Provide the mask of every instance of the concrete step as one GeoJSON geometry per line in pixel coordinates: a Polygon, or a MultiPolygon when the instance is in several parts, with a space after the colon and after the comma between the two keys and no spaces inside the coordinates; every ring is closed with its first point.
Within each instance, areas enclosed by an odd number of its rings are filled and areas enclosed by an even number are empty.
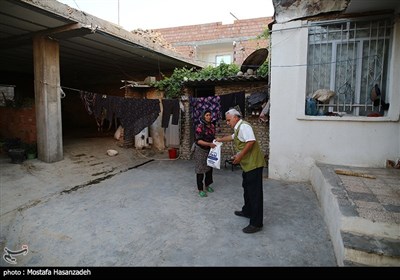
{"type": "Polygon", "coordinates": [[[400,225],[396,223],[389,223],[374,221],[359,217],[346,217],[342,216],[341,221],[341,228],[340,226],[341,231],[346,232],[361,233],[361,234],[374,236],[387,238],[391,239],[400,240],[400,225]]]}
{"type": "Polygon", "coordinates": [[[381,237],[345,231],[341,231],[344,248],[344,260],[343,262],[345,266],[400,266],[400,239],[394,239],[385,237],[381,237]]]}
{"type": "MultiPolygon", "coordinates": [[[[395,219],[367,219],[361,216],[368,217],[372,215],[360,215],[360,211],[353,199],[349,196],[356,194],[347,191],[344,186],[343,183],[334,170],[335,166],[322,164],[318,164],[311,169],[311,174],[310,181],[317,196],[326,222],[335,252],[338,266],[400,266],[400,223],[395,219]]],[[[396,218],[396,212],[391,211],[386,214],[396,218]]],[[[374,209],[365,208],[361,210],[377,213],[374,209]]],[[[367,199],[364,204],[368,206],[373,204],[367,199]]],[[[392,207],[397,207],[396,200],[392,207]]],[[[363,212],[363,214],[370,214],[367,212],[363,212]]],[[[375,205],[377,201],[374,198],[375,205]]],[[[387,202],[384,206],[388,206],[387,202]]]]}

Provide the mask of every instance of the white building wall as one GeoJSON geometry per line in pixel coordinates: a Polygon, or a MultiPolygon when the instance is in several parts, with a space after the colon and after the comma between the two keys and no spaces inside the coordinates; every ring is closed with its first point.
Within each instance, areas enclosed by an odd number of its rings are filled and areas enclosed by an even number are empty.
{"type": "MultiPolygon", "coordinates": [[[[311,168],[316,161],[331,164],[370,167],[384,167],[387,159],[394,159],[400,157],[400,125],[399,121],[400,107],[400,78],[399,67],[393,67],[400,64],[400,47],[394,48],[391,58],[389,89],[394,94],[390,94],[390,108],[388,116],[376,118],[359,117],[355,118],[345,117],[305,116],[306,69],[307,59],[307,41],[308,29],[302,26],[301,20],[282,24],[274,24],[271,39],[271,84],[270,97],[271,101],[270,118],[270,141],[269,178],[293,181],[309,181],[311,168]]],[[[395,30],[395,43],[400,46],[400,24],[398,19],[395,30]]]]}

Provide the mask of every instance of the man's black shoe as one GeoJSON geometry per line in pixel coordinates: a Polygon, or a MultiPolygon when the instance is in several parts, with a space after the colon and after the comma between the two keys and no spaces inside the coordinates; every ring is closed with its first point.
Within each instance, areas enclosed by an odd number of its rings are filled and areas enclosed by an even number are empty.
{"type": "Polygon", "coordinates": [[[236,216],[247,217],[245,218],[250,218],[250,216],[246,215],[241,211],[234,211],[234,213],[236,216]]]}
{"type": "Polygon", "coordinates": [[[262,227],[258,227],[251,225],[249,225],[241,230],[245,233],[254,233],[262,230],[262,227]]]}

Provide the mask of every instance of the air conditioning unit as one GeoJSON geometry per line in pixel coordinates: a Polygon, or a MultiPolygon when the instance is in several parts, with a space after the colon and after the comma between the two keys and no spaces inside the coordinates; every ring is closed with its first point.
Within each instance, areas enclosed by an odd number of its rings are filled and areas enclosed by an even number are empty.
{"type": "Polygon", "coordinates": [[[149,142],[148,140],[149,136],[149,132],[148,127],[145,127],[141,132],[136,135],[135,136],[135,148],[138,149],[142,149],[149,146],[149,142]]]}

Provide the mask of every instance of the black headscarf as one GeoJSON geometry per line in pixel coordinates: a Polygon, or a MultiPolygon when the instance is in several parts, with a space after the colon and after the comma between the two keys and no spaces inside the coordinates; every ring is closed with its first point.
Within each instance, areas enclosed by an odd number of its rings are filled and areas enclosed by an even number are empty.
{"type": "MultiPolygon", "coordinates": [[[[212,113],[211,110],[207,109],[203,111],[200,119],[200,122],[205,125],[209,125],[213,122],[209,121],[211,122],[207,122],[205,119],[205,114],[210,113],[212,117],[212,113]]],[[[212,121],[212,118],[211,119],[212,121]]]]}
{"type": "MultiPolygon", "coordinates": [[[[207,109],[202,112],[200,120],[200,123],[196,130],[196,134],[195,139],[196,137],[196,143],[198,143],[198,140],[202,140],[208,142],[212,142],[215,138],[215,127],[212,121],[208,122],[205,119],[205,114],[209,113],[212,114],[211,110],[207,109]]],[[[204,149],[209,149],[209,147],[199,146],[204,149]]]]}

